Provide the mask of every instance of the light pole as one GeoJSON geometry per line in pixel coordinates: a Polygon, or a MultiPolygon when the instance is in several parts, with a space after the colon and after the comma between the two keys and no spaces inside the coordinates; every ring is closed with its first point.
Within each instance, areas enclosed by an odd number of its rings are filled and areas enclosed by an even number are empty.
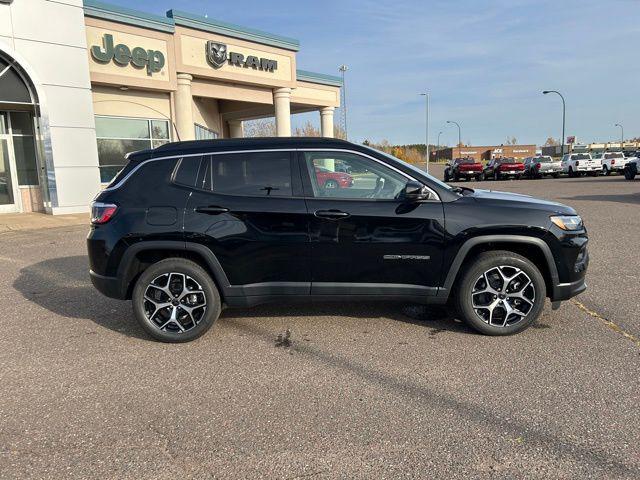
{"type": "Polygon", "coordinates": [[[440,137],[443,132],[441,130],[438,134],[437,140],[437,144],[436,147],[438,150],[436,152],[436,162],[439,158],[439,154],[437,152],[439,151],[440,143],[440,137]]]}
{"type": "Polygon", "coordinates": [[[461,129],[460,125],[456,122],[447,120],[446,123],[449,124],[454,124],[457,126],[458,130],[458,147],[460,147],[462,143],[461,140],[461,129]]]}
{"type": "Polygon", "coordinates": [[[345,73],[348,69],[347,65],[342,64],[339,68],[340,73],[341,71],[342,83],[342,120],[345,136],[345,140],[349,139],[348,138],[347,127],[347,115],[346,92],[345,73]]]}
{"type": "Polygon", "coordinates": [[[613,126],[617,126],[621,128],[621,140],[620,144],[621,150],[623,149],[624,135],[624,129],[622,125],[618,123],[617,123],[613,126]]]}
{"type": "Polygon", "coordinates": [[[438,134],[437,141],[437,145],[439,148],[440,144],[440,137],[443,132],[441,130],[438,134]]]}
{"type": "Polygon", "coordinates": [[[429,104],[430,94],[427,92],[419,94],[422,96],[425,96],[426,102],[426,159],[426,172],[429,173],[429,164],[430,160],[429,149],[429,104]]]}
{"type": "Polygon", "coordinates": [[[561,156],[565,155],[564,154],[565,134],[565,128],[566,108],[565,99],[561,93],[555,90],[546,90],[541,93],[545,94],[554,93],[558,95],[559,95],[562,100],[563,108],[562,132],[561,147],[561,156]]]}

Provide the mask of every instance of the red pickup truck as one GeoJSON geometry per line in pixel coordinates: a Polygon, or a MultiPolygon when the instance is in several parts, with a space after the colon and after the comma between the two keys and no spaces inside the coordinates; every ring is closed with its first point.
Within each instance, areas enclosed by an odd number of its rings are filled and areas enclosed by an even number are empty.
{"type": "Polygon", "coordinates": [[[472,177],[479,181],[483,171],[483,167],[482,163],[476,161],[472,158],[458,158],[446,166],[444,173],[444,181],[447,182],[451,180],[457,181],[461,178],[468,179],[472,177]]]}
{"type": "Polygon", "coordinates": [[[509,177],[513,178],[520,179],[524,173],[524,165],[522,161],[512,158],[497,158],[489,161],[484,170],[483,178],[498,180],[509,177]]]}

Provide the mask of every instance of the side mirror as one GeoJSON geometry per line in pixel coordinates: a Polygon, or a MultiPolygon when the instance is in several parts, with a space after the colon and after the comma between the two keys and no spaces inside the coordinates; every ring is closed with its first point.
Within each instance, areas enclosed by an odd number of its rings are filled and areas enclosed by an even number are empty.
{"type": "Polygon", "coordinates": [[[427,187],[421,183],[416,181],[409,181],[400,193],[400,198],[409,201],[413,201],[426,200],[430,198],[430,193],[427,187]]]}

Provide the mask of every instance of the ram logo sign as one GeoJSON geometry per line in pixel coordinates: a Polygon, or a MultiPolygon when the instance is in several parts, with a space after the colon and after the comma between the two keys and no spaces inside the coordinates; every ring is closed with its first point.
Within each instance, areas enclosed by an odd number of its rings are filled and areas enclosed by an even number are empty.
{"type": "Polygon", "coordinates": [[[212,41],[208,41],[206,45],[206,57],[209,64],[216,69],[220,68],[226,63],[236,67],[251,68],[255,70],[270,72],[277,70],[277,61],[272,59],[265,58],[261,58],[252,55],[246,56],[236,52],[229,52],[227,45],[219,42],[212,41]]]}

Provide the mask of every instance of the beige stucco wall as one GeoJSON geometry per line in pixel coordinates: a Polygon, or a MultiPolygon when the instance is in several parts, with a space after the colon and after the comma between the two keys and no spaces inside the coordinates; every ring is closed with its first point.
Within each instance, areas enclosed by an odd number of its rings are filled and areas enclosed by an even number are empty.
{"type": "Polygon", "coordinates": [[[294,103],[319,106],[327,106],[340,107],[340,91],[339,87],[335,87],[317,84],[308,82],[298,81],[295,89],[293,89],[291,97],[291,102],[294,103]]]}
{"type": "Polygon", "coordinates": [[[221,118],[219,112],[218,101],[214,99],[193,97],[193,115],[194,123],[202,125],[218,133],[221,138],[223,135],[223,131],[221,118]]]}
{"type": "Polygon", "coordinates": [[[94,86],[93,91],[93,103],[95,115],[102,115],[132,117],[147,118],[171,118],[171,110],[170,97],[169,93],[135,90],[122,91],[118,88],[114,87],[100,86],[94,86]]]}

